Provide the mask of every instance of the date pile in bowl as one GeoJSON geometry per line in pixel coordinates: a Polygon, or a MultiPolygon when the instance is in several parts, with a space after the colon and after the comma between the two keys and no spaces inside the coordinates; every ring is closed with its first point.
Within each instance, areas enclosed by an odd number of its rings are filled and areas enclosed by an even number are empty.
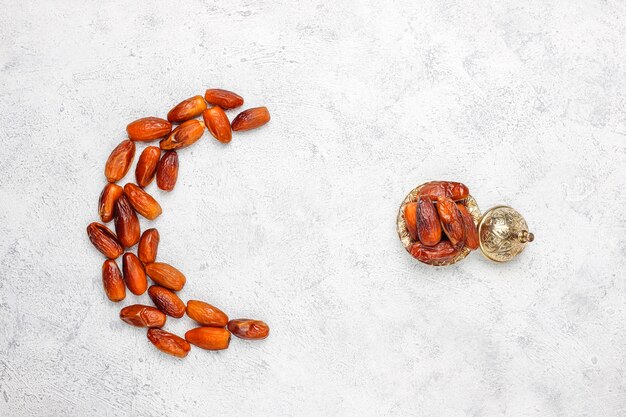
{"type": "Polygon", "coordinates": [[[477,229],[473,218],[466,204],[470,196],[468,188],[462,183],[446,181],[434,181],[421,185],[415,201],[407,202],[404,206],[402,212],[406,229],[410,238],[410,243],[406,247],[410,254],[421,262],[432,264],[438,264],[452,261],[461,255],[463,251],[476,250],[479,246],[479,241],[477,229]]]}
{"type": "Polygon", "coordinates": [[[87,234],[93,245],[107,258],[102,265],[102,280],[105,293],[111,301],[118,302],[126,298],[126,289],[135,295],[148,294],[155,306],[136,304],[125,307],[120,312],[120,319],[133,326],[148,328],[147,337],[159,350],[177,357],[186,357],[192,345],[209,350],[220,350],[228,348],[232,334],[243,339],[259,340],[268,337],[269,327],[264,321],[243,318],[231,320],[218,308],[201,300],[188,300],[186,304],[176,295],[186,283],[186,276],[172,265],[157,261],[157,252],[160,239],[159,232],[154,227],[141,232],[138,214],[151,221],[162,214],[162,207],[145,189],[155,180],[159,189],[172,192],[177,182],[179,162],[177,150],[190,146],[202,137],[206,128],[214,138],[223,143],[231,142],[232,132],[254,129],[266,124],[271,118],[266,107],[250,108],[238,114],[231,123],[225,111],[242,106],[244,102],[242,97],[230,91],[219,89],[207,89],[204,96],[198,95],[182,101],[169,111],[167,118],[147,117],[131,122],[127,127],[128,139],[121,142],[111,153],[105,165],[105,173],[108,183],[100,194],[98,212],[102,223],[94,222],[88,225],[87,234]],[[187,331],[184,338],[163,330],[167,317],[180,318],[186,314],[200,326],[187,331]],[[129,171],[134,159],[137,143],[153,142],[160,139],[159,146],[147,146],[138,158],[135,170],[136,183],[127,183],[123,187],[117,184],[129,171]],[[113,221],[115,233],[104,224],[113,221]],[[115,260],[122,255],[122,271],[115,260]],[[137,244],[137,254],[129,250],[137,244]],[[148,277],[153,282],[148,288],[148,277]]]}

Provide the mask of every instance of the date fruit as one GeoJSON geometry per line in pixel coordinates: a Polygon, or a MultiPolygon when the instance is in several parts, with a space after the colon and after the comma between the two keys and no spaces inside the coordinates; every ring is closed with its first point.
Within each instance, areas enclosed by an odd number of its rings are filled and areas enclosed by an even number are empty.
{"type": "Polygon", "coordinates": [[[148,290],[148,294],[158,309],[170,316],[176,318],[181,318],[185,313],[186,308],[184,302],[173,292],[163,287],[152,285],[148,290]]]}
{"type": "Polygon", "coordinates": [[[252,129],[257,128],[269,122],[270,118],[270,113],[266,107],[258,107],[254,108],[248,109],[238,114],[232,122],[231,126],[233,131],[243,131],[252,129]]]}
{"type": "Polygon", "coordinates": [[[130,203],[137,213],[150,220],[154,220],[162,213],[162,209],[158,202],[153,197],[138,186],[128,182],[124,187],[124,194],[127,196],[130,203]]]}
{"type": "Polygon", "coordinates": [[[404,207],[404,217],[407,230],[412,240],[418,240],[417,229],[417,202],[408,202],[404,207]]]}
{"type": "Polygon", "coordinates": [[[203,112],[203,120],[209,132],[219,141],[223,143],[227,143],[231,141],[232,137],[232,132],[229,120],[224,111],[219,106],[215,106],[208,109],[203,112]]]}
{"type": "Polygon", "coordinates": [[[131,292],[136,295],[141,295],[147,290],[147,280],[145,271],[143,265],[137,256],[132,253],[128,252],[123,255],[123,271],[125,284],[131,292]]]}
{"type": "Polygon", "coordinates": [[[115,227],[117,236],[122,245],[127,248],[136,244],[140,238],[140,225],[137,216],[126,195],[122,195],[118,200],[116,204],[116,208],[115,227]]]}
{"type": "Polygon", "coordinates": [[[140,260],[144,265],[146,264],[155,262],[157,254],[160,237],[158,230],[154,228],[152,228],[144,231],[140,239],[138,246],[138,256],[140,260]]]}
{"type": "Polygon", "coordinates": [[[105,256],[110,259],[116,259],[125,251],[114,233],[104,225],[96,222],[93,222],[87,226],[87,233],[90,240],[95,247],[105,256]]]}
{"type": "Polygon", "coordinates": [[[189,317],[204,326],[219,327],[225,327],[228,323],[228,316],[219,309],[205,302],[194,300],[188,300],[186,311],[189,317]]]}
{"type": "Polygon", "coordinates": [[[467,208],[463,204],[457,203],[457,206],[462,216],[465,234],[465,246],[466,246],[473,250],[477,249],[479,246],[479,239],[477,229],[472,217],[467,208]]]}
{"type": "Polygon", "coordinates": [[[417,232],[419,240],[421,243],[427,246],[433,246],[440,242],[441,238],[441,224],[437,209],[431,200],[423,196],[419,196],[417,204],[417,232]]]}
{"type": "Polygon", "coordinates": [[[178,270],[169,264],[159,262],[156,262],[145,265],[147,275],[157,284],[168,289],[175,291],[180,291],[185,284],[186,280],[185,276],[178,270]]]}
{"type": "Polygon", "coordinates": [[[135,304],[136,305],[131,305],[124,308],[120,311],[120,319],[129,324],[138,327],[160,328],[166,323],[166,315],[162,312],[155,308],[150,306],[135,304]]]}
{"type": "Polygon", "coordinates": [[[203,97],[198,95],[185,100],[178,104],[168,112],[167,118],[169,122],[178,123],[192,119],[200,115],[207,107],[206,103],[203,97]]]}
{"type": "Polygon", "coordinates": [[[112,220],[115,216],[115,205],[120,196],[123,194],[123,189],[118,185],[114,183],[107,183],[100,195],[99,200],[98,209],[101,220],[106,223],[112,220]]]}
{"type": "Polygon", "coordinates": [[[161,153],[161,148],[154,146],[149,146],[144,149],[139,158],[136,166],[135,173],[137,183],[141,188],[148,186],[154,178],[161,153]]]}
{"type": "Polygon", "coordinates": [[[165,139],[161,140],[159,144],[161,149],[166,150],[172,150],[184,148],[191,145],[201,138],[204,132],[205,124],[201,121],[194,119],[184,122],[171,132],[171,134],[165,139]]]}
{"type": "Polygon", "coordinates": [[[437,205],[437,210],[441,221],[442,229],[452,244],[455,245],[460,242],[463,242],[465,237],[465,231],[462,216],[457,206],[451,198],[447,197],[439,197],[437,205]]]}
{"type": "Polygon", "coordinates": [[[172,125],[169,121],[155,117],[145,117],[131,122],[127,127],[127,133],[130,140],[135,141],[152,141],[167,136],[171,131],[172,125]]]}
{"type": "Polygon", "coordinates": [[[228,348],[231,336],[229,331],[223,328],[213,327],[199,327],[187,331],[184,338],[190,343],[203,349],[210,350],[222,350],[228,348]]]}
{"type": "Polygon", "coordinates": [[[243,339],[254,340],[265,339],[269,334],[269,326],[265,322],[257,320],[247,319],[238,319],[229,321],[227,327],[230,332],[236,336],[243,339]]]}
{"type": "Polygon", "coordinates": [[[240,106],[244,104],[244,99],[240,96],[231,91],[220,89],[207,89],[205,93],[205,97],[206,102],[213,105],[218,106],[226,110],[232,109],[240,106]]]}
{"type": "Polygon", "coordinates": [[[130,140],[124,140],[110,154],[105,165],[105,176],[109,182],[117,182],[125,176],[131,166],[135,153],[135,144],[130,140]]]}
{"type": "Polygon", "coordinates": [[[442,261],[447,261],[452,259],[458,255],[463,248],[463,244],[453,245],[450,241],[444,240],[433,246],[426,246],[419,242],[414,243],[410,248],[410,254],[417,259],[423,262],[442,261]]]}
{"type": "Polygon", "coordinates": [[[154,346],[161,351],[170,355],[180,358],[186,357],[190,350],[190,344],[182,338],[169,332],[160,329],[150,328],[147,332],[147,337],[154,346]]]}
{"type": "Polygon", "coordinates": [[[126,288],[120,270],[115,261],[109,259],[104,262],[102,266],[102,280],[104,289],[107,296],[112,302],[118,302],[124,299],[126,295],[126,288]]]}
{"type": "Polygon", "coordinates": [[[469,189],[463,184],[458,182],[440,181],[432,181],[423,185],[420,190],[419,194],[428,198],[433,202],[437,201],[439,197],[448,197],[455,201],[463,200],[469,196],[469,189]]]}
{"type": "Polygon", "coordinates": [[[168,191],[172,191],[174,188],[177,180],[179,165],[177,151],[167,151],[162,157],[158,164],[156,177],[157,185],[161,190],[168,191]]]}

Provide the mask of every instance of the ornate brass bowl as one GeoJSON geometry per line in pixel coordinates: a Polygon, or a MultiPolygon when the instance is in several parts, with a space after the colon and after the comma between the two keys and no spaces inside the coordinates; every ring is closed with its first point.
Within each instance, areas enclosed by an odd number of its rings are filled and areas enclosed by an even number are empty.
{"type": "MultiPolygon", "coordinates": [[[[397,217],[397,231],[401,241],[407,251],[410,253],[410,247],[413,242],[406,227],[406,223],[404,217],[404,206],[408,203],[417,201],[417,197],[421,188],[425,184],[422,184],[414,189],[406,196],[399,209],[397,217]]],[[[467,199],[461,201],[466,205],[470,214],[471,214],[475,224],[477,225],[481,217],[481,213],[477,203],[473,197],[470,194],[467,199]]],[[[471,251],[469,248],[463,248],[455,258],[445,261],[439,261],[423,262],[429,265],[436,266],[444,266],[451,265],[465,258],[471,251]]]]}

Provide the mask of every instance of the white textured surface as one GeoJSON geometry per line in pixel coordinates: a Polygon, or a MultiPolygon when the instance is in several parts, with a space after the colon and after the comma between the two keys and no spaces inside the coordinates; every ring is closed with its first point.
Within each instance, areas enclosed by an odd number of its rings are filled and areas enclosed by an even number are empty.
{"type": "MultiPolygon", "coordinates": [[[[626,282],[626,197],[626,5],[621,1],[324,1],[128,2],[62,1],[22,2],[2,0],[0,62],[0,416],[249,416],[622,416],[626,414],[626,282]],[[181,169],[177,189],[169,196],[149,188],[162,203],[165,214],[154,223],[161,233],[160,259],[176,265],[189,276],[182,298],[202,298],[221,307],[233,317],[249,316],[266,320],[273,327],[269,340],[256,343],[233,340],[228,351],[213,353],[194,349],[183,362],[161,354],[147,342],[144,331],[127,326],[116,318],[120,307],[105,300],[100,281],[101,256],[89,245],[84,227],[95,218],[106,155],[124,136],[127,122],[145,115],[164,115],[172,105],[209,87],[231,88],[245,96],[247,106],[268,105],[274,119],[264,129],[236,135],[228,147],[208,137],[180,153],[181,169]],[[428,179],[457,179],[467,183],[483,209],[501,203],[512,205],[525,215],[538,240],[517,260],[505,265],[492,264],[475,254],[453,267],[434,269],[412,261],[395,235],[396,209],[410,188],[428,179]]],[[[184,319],[166,326],[179,334],[192,324],[184,319]]],[[[130,295],[121,306],[137,301],[130,295]]]]}

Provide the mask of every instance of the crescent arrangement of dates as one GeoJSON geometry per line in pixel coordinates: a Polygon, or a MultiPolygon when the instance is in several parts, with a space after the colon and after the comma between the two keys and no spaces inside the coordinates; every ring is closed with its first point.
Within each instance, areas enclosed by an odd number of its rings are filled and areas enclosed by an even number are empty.
{"type": "Polygon", "coordinates": [[[238,114],[231,123],[225,111],[242,106],[244,102],[242,97],[230,91],[218,89],[207,89],[204,96],[198,95],[182,101],[169,111],[167,118],[147,117],[131,122],[127,127],[128,139],[121,142],[111,153],[105,165],[105,176],[108,182],[99,197],[98,212],[101,221],[88,224],[87,233],[92,244],[107,258],[102,265],[102,282],[107,298],[115,303],[126,299],[126,290],[137,296],[147,292],[155,306],[136,304],[125,307],[120,312],[120,319],[130,325],[147,329],[147,338],[158,350],[177,357],[186,357],[192,345],[207,350],[220,350],[228,348],[232,334],[242,339],[255,340],[267,338],[269,326],[262,321],[245,318],[230,320],[225,312],[202,300],[188,300],[186,304],[177,294],[186,283],[186,276],[175,267],[156,260],[160,237],[157,229],[151,228],[141,232],[138,214],[149,220],[157,219],[163,211],[157,200],[145,190],[156,179],[156,186],[164,191],[172,191],[177,183],[179,162],[177,151],[193,144],[202,137],[206,128],[213,137],[224,144],[232,140],[232,132],[254,129],[267,123],[271,117],[266,107],[250,108],[238,114]],[[162,329],[166,325],[167,317],[180,318],[186,314],[199,325],[181,337],[162,329]],[[131,168],[138,144],[160,140],[159,146],[148,146],[140,153],[135,170],[136,183],[129,182],[122,187],[116,183],[123,179],[131,168]],[[122,271],[115,261],[122,256],[122,271]],[[114,231],[104,224],[114,221],[114,231]],[[137,254],[129,250],[137,244],[137,254]],[[148,278],[153,282],[149,287],[148,278]]]}

